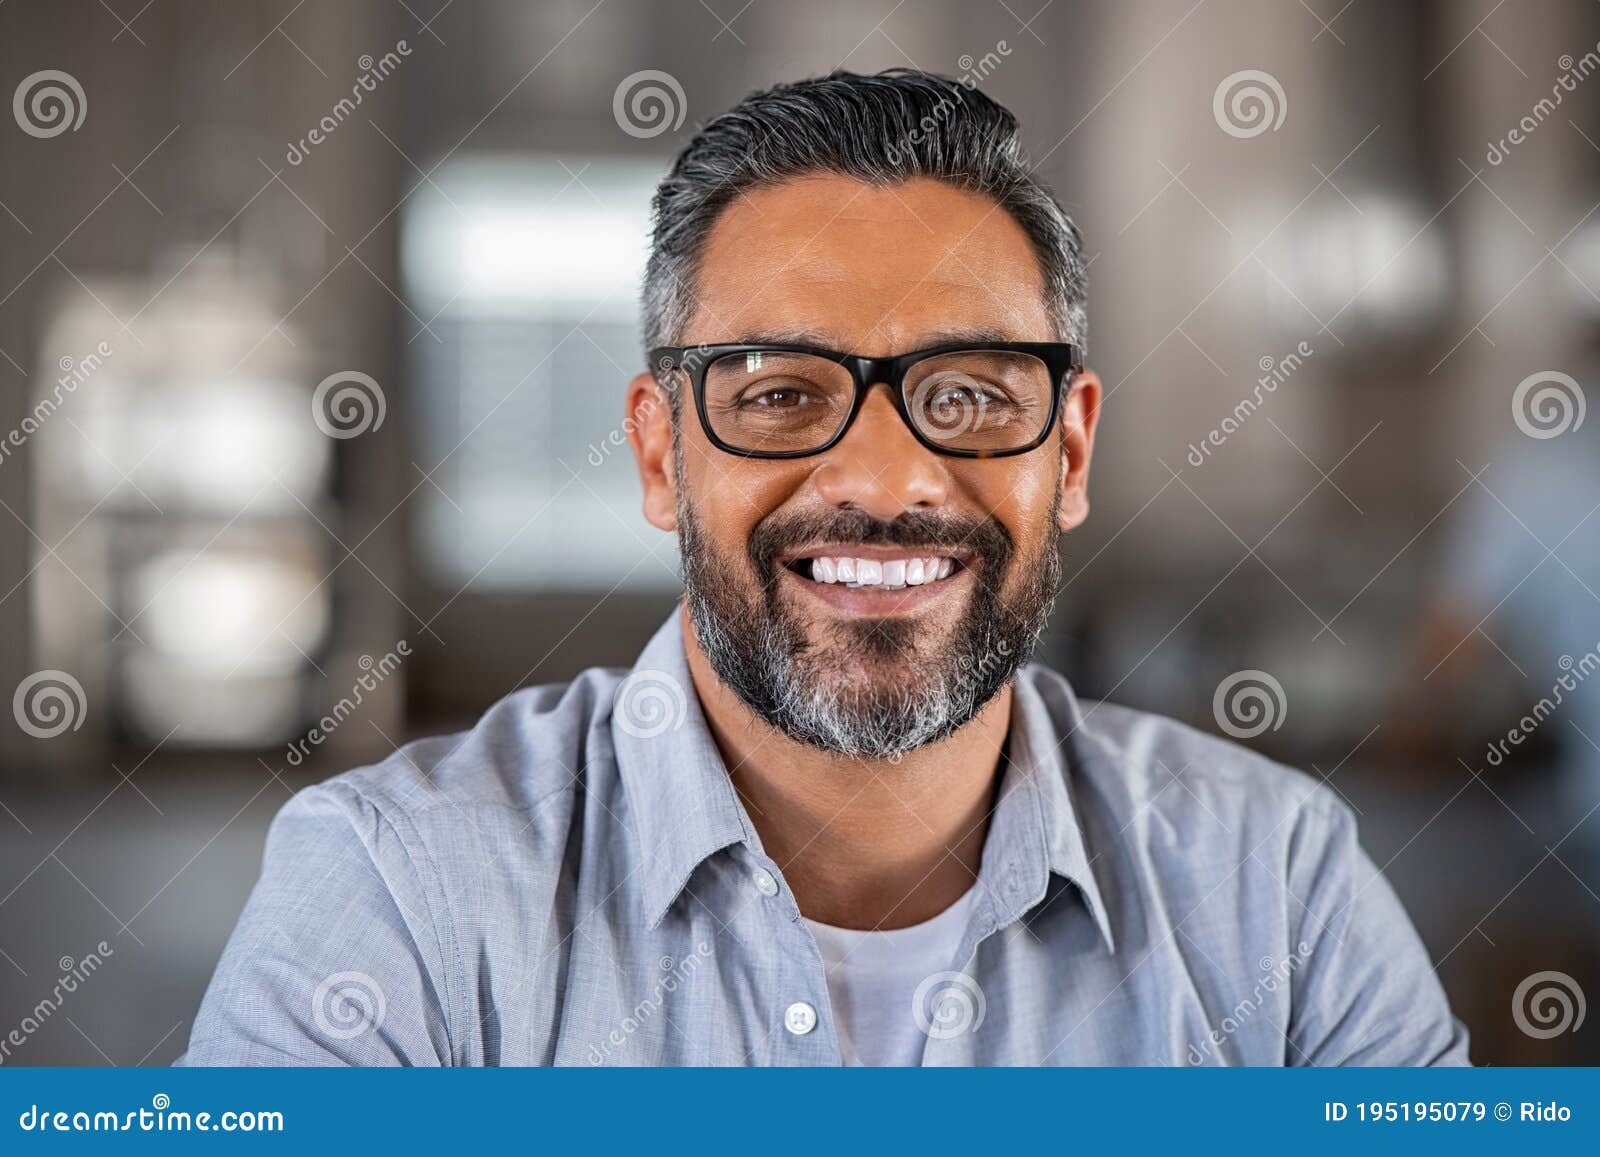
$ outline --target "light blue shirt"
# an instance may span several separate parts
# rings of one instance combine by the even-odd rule
[[[591,669],[569,684],[521,690],[493,706],[470,732],[415,742],[386,760],[300,792],[273,822],[260,879],[211,983],[181,1064],[839,1065],[840,1057],[822,958],[791,893],[735,792],[696,702],[676,614],[646,647],[633,673]],[[1466,1038],[1394,893],[1358,846],[1352,815],[1327,787],[1243,749],[1160,717],[1079,700],[1058,674],[1030,665],[1016,679],[1010,741],[967,927],[945,970],[932,973],[904,1012],[924,1032],[923,1065],[1466,1064]]]

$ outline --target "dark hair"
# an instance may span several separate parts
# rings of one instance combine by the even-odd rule
[[[901,67],[872,75],[838,72],[753,93],[703,127],[678,156],[653,198],[654,231],[642,296],[645,347],[677,345],[693,311],[696,266],[706,238],[723,208],[744,192],[817,171],[839,173],[874,185],[891,185],[926,176],[988,196],[1007,209],[1031,240],[1043,274],[1047,307],[1059,339],[1085,346],[1087,279],[1080,233],[1049,190],[1033,178],[1023,154],[1014,115],[970,84]]]

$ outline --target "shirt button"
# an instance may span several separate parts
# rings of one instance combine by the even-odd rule
[[[778,883],[772,874],[763,868],[758,867],[752,874],[753,881],[756,888],[761,894],[768,897],[775,896],[779,890]]]
[[[790,1033],[797,1036],[806,1035],[815,1028],[817,1021],[817,1012],[810,1004],[803,1002],[795,1002],[788,1007],[785,1014],[785,1026]]]

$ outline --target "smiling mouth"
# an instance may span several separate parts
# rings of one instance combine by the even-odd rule
[[[929,586],[945,582],[966,569],[965,563],[958,557],[933,553],[896,555],[870,558],[841,553],[822,553],[789,559],[783,566],[804,580],[823,585],[840,585],[850,589],[895,591],[911,587]]]

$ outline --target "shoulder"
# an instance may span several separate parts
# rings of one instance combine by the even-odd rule
[[[1162,715],[1095,700],[1077,699],[1063,676],[1035,664],[1024,672],[1060,730],[1066,773],[1078,794],[1089,794],[1113,813],[1108,818],[1120,828],[1174,828],[1190,837],[1209,835],[1234,843],[1247,838],[1251,844],[1280,837],[1285,841],[1354,831],[1351,810],[1323,780],[1277,762],[1245,746]]]
[[[571,682],[521,689],[496,702],[469,730],[410,741],[376,764],[359,767],[302,790],[283,807],[274,823],[274,837],[312,826],[322,833],[324,847],[336,842],[328,826],[332,819],[375,853],[388,842],[410,858],[433,857],[476,846],[508,829],[520,833],[523,847],[539,846],[543,816],[561,825],[586,790],[607,790],[604,781],[611,773],[610,722],[612,699],[626,672],[599,668],[583,672]]]

